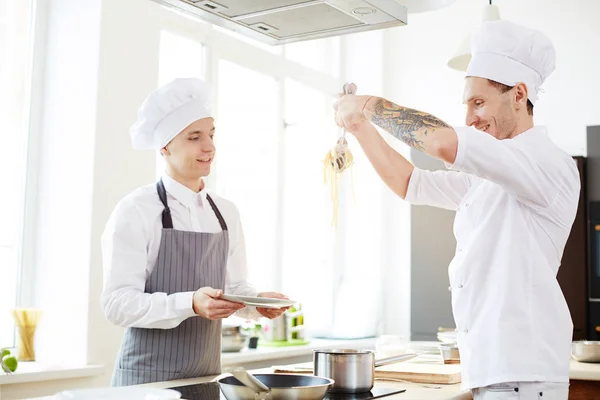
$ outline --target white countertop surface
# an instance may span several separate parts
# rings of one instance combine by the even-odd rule
[[[235,353],[223,353],[222,360],[224,368],[240,363],[264,360],[273,360],[275,365],[277,359],[307,354],[311,354],[314,349],[319,349],[340,347],[351,348],[373,348],[375,339],[345,340],[320,340],[312,340],[310,345],[285,347],[265,347],[253,350],[248,349]],[[376,381],[376,386],[397,387],[407,388],[406,392],[385,397],[386,399],[405,400],[427,399],[436,400],[468,400],[472,399],[470,391],[461,390],[460,384],[450,385],[432,385],[442,387],[435,389],[412,383],[381,381]],[[600,364],[582,363],[572,360],[570,376],[571,380],[583,380],[600,381]],[[145,387],[164,388],[196,384],[218,379],[214,376],[202,377],[140,385]],[[253,372],[273,372],[270,368],[251,371]],[[54,397],[44,397],[39,399],[50,400]]]
[[[581,380],[600,381],[600,363],[584,363],[571,360],[570,371],[570,380]]]

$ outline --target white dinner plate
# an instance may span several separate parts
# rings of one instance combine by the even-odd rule
[[[226,300],[238,303],[241,303],[248,306],[252,306],[264,308],[278,308],[287,307],[292,305],[296,302],[292,300],[281,299],[262,297],[243,296],[233,295],[224,295],[220,296]]]
[[[57,400],[98,400],[102,399],[107,400],[175,400],[181,398],[181,393],[177,391],[169,389],[144,388],[136,387],[112,387],[110,388],[84,389],[79,389],[64,391],[57,394],[55,398]]]

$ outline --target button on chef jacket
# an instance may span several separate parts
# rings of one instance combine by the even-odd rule
[[[101,298],[101,305],[108,320],[117,325],[127,327],[170,329],[176,327],[187,318],[195,315],[192,306],[193,292],[185,292],[168,295],[164,293],[144,293],[146,282],[154,268],[157,260],[162,233],[162,212],[164,208],[158,196],[155,183],[137,189],[120,201],[111,215],[101,239],[105,283]],[[171,212],[174,230],[201,232],[222,232],[218,219],[206,198],[206,189],[196,193],[164,174],[162,178],[167,192],[167,199]],[[211,197],[220,211],[227,225],[230,242],[224,293],[251,296],[256,296],[259,292],[247,282],[247,272],[245,242],[238,211],[234,204],[229,201],[211,193]],[[247,307],[236,313],[242,317],[251,318],[259,316],[254,307]]]
[[[503,382],[524,381],[568,382],[570,353],[573,326],[567,305],[556,278],[564,247],[576,214],[580,189],[580,177],[574,160],[550,140],[544,127],[535,127],[511,139],[498,140],[486,133],[463,127],[455,129],[458,136],[458,149],[455,164],[447,165],[452,171],[429,171],[415,168],[410,179],[406,200],[415,205],[428,205],[456,211],[454,226],[457,248],[448,270],[452,297],[452,309],[458,333],[457,337],[461,359],[462,386],[467,389]]]

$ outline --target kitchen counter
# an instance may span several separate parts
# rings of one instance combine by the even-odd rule
[[[570,379],[573,380],[599,381],[600,381],[600,364],[596,363],[582,363],[571,359],[570,372]]]
[[[582,363],[571,359],[570,372],[570,378],[569,399],[600,399],[600,364],[596,363]]]
[[[384,397],[384,399],[395,400],[421,400],[425,399],[432,400],[472,400],[471,392],[460,389],[460,384],[450,385],[431,385],[441,387],[437,389],[425,387],[418,384],[383,381],[376,381],[375,385],[379,387],[400,388],[406,388],[405,392]],[[196,378],[155,383],[139,385],[143,387],[160,388],[167,388],[202,383],[218,379],[218,377],[204,377],[202,378]],[[249,371],[253,373],[270,373],[271,369],[262,369]]]
[[[460,384],[448,385],[431,385],[442,387],[438,389],[428,388],[418,384],[401,382],[381,381],[377,380],[375,386],[407,388],[406,392],[385,397],[384,399],[397,400],[429,399],[434,400],[472,400],[470,391],[462,390]],[[600,398],[600,364],[582,363],[572,360],[570,374],[571,381],[570,398],[575,399]],[[314,341],[308,346],[299,346],[295,348],[274,348],[265,348],[237,353],[223,353],[223,363],[225,368],[239,363],[239,360],[252,361],[256,359],[264,359],[267,354],[268,361],[282,357],[276,353],[292,352],[293,354],[306,352],[311,354],[313,348],[319,348],[330,347],[334,342],[327,340],[322,342]],[[141,386],[145,387],[164,388],[189,385],[212,381],[218,378],[214,376],[203,377],[146,384]],[[253,369],[252,373],[269,373],[273,371],[269,368]],[[355,341],[356,348],[371,347],[366,343],[359,341]],[[52,396],[37,399],[52,400]],[[347,345],[347,340],[341,343]]]
[[[415,400],[419,399],[444,400],[472,400],[471,392],[468,390],[463,390],[460,384],[448,385],[426,385],[441,387],[438,389],[430,388],[419,384],[404,382],[381,381],[377,380],[375,385],[379,387],[401,388],[405,388],[407,392],[384,397],[384,399],[397,400]],[[600,364],[582,363],[572,360],[570,373],[571,383],[570,398],[600,398]],[[216,380],[219,377],[205,377],[201,378],[197,378],[140,385],[147,387],[164,388],[188,385]],[[269,373],[273,371],[269,368],[254,370],[250,371],[256,373]]]

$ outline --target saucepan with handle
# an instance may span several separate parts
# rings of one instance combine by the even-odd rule
[[[325,396],[329,387],[333,384],[333,380],[320,377],[289,374],[250,374],[241,367],[230,370],[230,373],[234,376],[227,376],[217,380],[223,393],[227,400],[322,400]]]
[[[370,350],[338,349],[332,350],[313,350],[313,370],[315,376],[326,378],[333,379],[334,383],[329,391],[335,393],[363,393],[368,392],[374,387],[375,368],[381,366],[408,360],[417,356],[419,354],[406,354],[380,359],[375,359],[375,352]]]

